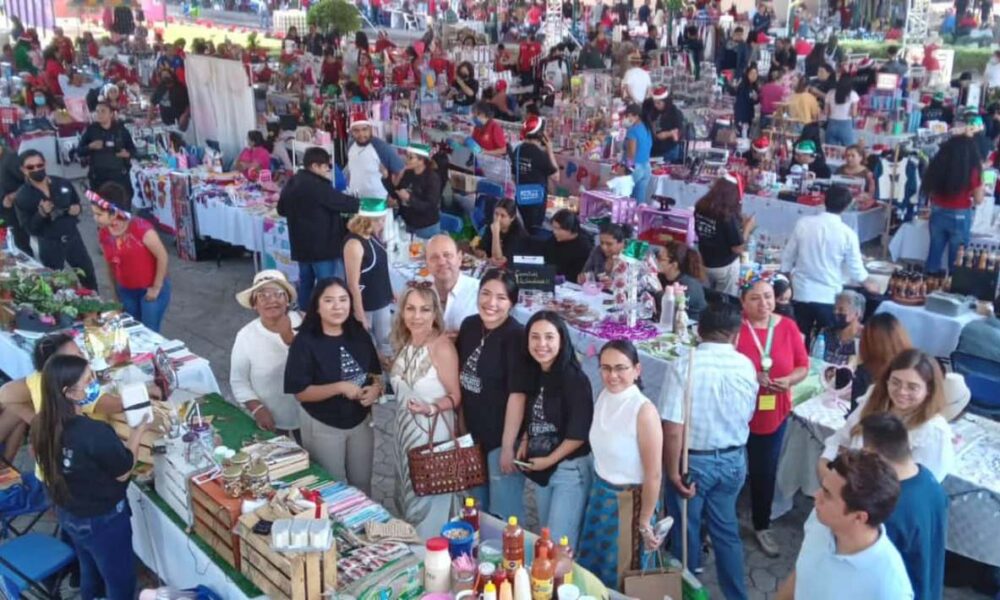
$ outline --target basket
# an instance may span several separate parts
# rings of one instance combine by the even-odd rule
[[[434,451],[433,434],[436,429],[439,414],[434,414],[428,434],[428,443],[411,449],[407,453],[411,482],[416,496],[422,496],[455,493],[486,484],[487,474],[484,456],[478,443],[466,448],[459,447],[455,429],[445,422],[451,436],[451,449]]]

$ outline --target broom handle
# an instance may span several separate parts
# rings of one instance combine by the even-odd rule
[[[689,348],[689,358],[687,368],[684,396],[684,409],[683,413],[684,423],[681,460],[681,477],[686,480],[688,472],[689,460],[688,447],[689,441],[691,406],[692,400],[692,379],[694,356],[694,346]],[[684,497],[681,504],[682,554],[682,560],[683,568],[687,571],[688,561],[688,500]]]

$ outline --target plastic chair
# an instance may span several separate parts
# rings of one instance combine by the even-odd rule
[[[464,227],[464,221],[458,216],[445,212],[441,212],[440,217],[440,227],[444,232],[458,234],[456,233],[461,233]]]
[[[21,473],[22,484],[11,487],[0,492],[0,540],[6,539],[11,532],[16,536],[22,536],[33,528],[49,508],[49,502],[42,485],[32,473]],[[27,525],[19,528],[14,526],[14,520],[23,516],[28,516],[32,517]]]
[[[482,229],[484,225],[491,223],[493,210],[497,202],[504,197],[504,191],[502,186],[495,182],[481,178],[477,183],[475,205],[472,216],[473,226],[478,231]]]
[[[76,561],[75,552],[71,546],[52,536],[35,533],[30,533],[0,544],[0,585],[8,598],[19,598],[28,591],[46,598],[58,598],[59,583],[62,578],[57,576],[65,571]]]
[[[953,371],[963,375],[971,393],[971,399],[967,408],[969,412],[996,419],[1000,419],[1000,363],[979,357],[960,352],[953,352],[950,358]]]

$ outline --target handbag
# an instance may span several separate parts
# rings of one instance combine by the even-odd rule
[[[436,448],[433,439],[440,413],[436,413],[432,418],[431,425],[428,432],[428,441],[425,445],[416,446],[407,451],[407,457],[412,487],[417,496],[425,496],[460,492],[485,484],[487,480],[487,470],[483,452],[479,444],[475,443],[469,447],[459,447],[456,429],[445,420],[451,439],[446,449]]]
[[[622,590],[625,596],[641,600],[663,600],[667,598],[674,600],[682,600],[683,596],[682,570],[676,567],[664,566],[661,551],[645,555],[642,569],[625,571],[622,575]],[[656,556],[654,560],[650,560],[650,556]]]
[[[519,145],[515,153],[514,161],[515,159],[514,170],[516,174],[515,181],[515,201],[518,206],[533,206],[546,203],[547,198],[547,191],[546,186],[539,184],[519,184],[520,168],[520,164],[519,155],[521,146]]]

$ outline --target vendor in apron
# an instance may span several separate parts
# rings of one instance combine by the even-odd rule
[[[357,112],[352,116],[350,130],[354,141],[349,148],[345,174],[348,181],[347,193],[360,198],[368,198],[387,199],[388,193],[382,182],[383,170],[391,174],[400,173],[404,168],[404,163],[392,147],[383,140],[374,136],[371,122],[365,113]],[[387,247],[391,247],[395,237],[395,228],[393,224],[393,214],[386,214],[383,238]]]

